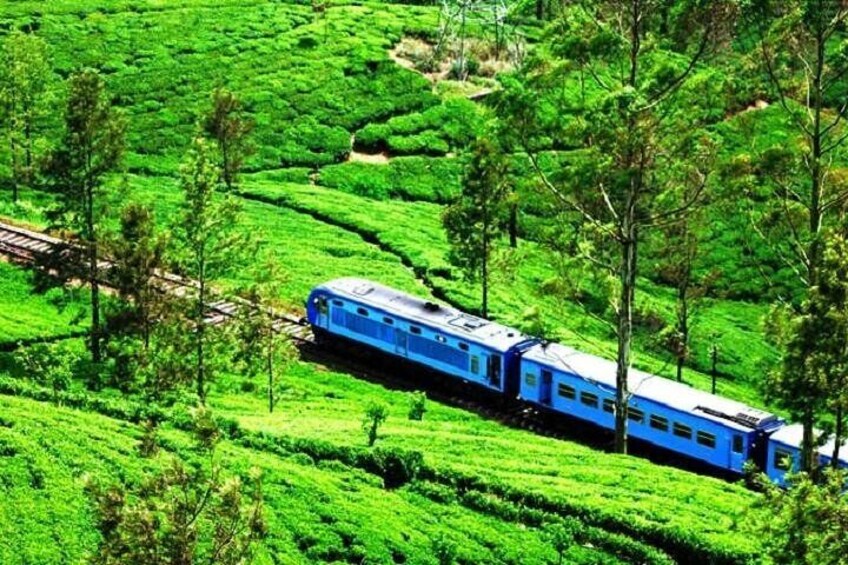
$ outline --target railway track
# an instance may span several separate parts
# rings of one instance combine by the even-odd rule
[[[482,397],[472,386],[405,361],[381,356],[358,347],[339,343],[326,344],[318,343],[304,319],[294,314],[272,311],[277,331],[287,334],[297,345],[304,359],[392,389],[405,391],[422,390],[433,400],[471,412],[513,428],[519,428],[552,438],[572,440],[604,450],[611,448],[611,438],[598,435],[597,431],[575,421],[568,421],[557,415],[545,413],[532,406],[517,400]],[[74,244],[55,237],[0,222],[0,253],[21,264],[37,264],[38,259]],[[208,324],[220,324],[234,318],[240,309],[250,306],[250,302],[236,296],[211,302],[204,317]],[[196,282],[171,273],[157,274],[162,291],[183,295],[195,291]],[[657,458],[652,450],[643,450],[636,447],[636,453],[661,463],[672,464],[700,472],[722,477],[709,468],[691,467],[687,462],[669,461],[661,456]],[[103,261],[100,268],[105,275],[111,266],[110,261]],[[108,277],[104,275],[103,281],[108,287]]]
[[[39,260],[74,245],[61,239],[38,232],[0,222],[0,253],[19,263],[28,264],[37,264]],[[241,309],[252,305],[248,301],[237,298],[226,298],[212,301],[204,314],[204,319],[207,324],[213,325],[222,324],[236,317]],[[296,341],[311,341],[311,329],[299,317],[286,313],[271,311],[277,331],[287,334]],[[197,289],[197,282],[168,272],[161,272],[156,275],[158,286],[162,291],[181,296],[189,295]],[[100,261],[99,269],[103,274],[103,283],[108,286],[108,272],[112,265],[108,260]]]

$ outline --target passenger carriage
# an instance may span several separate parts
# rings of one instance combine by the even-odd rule
[[[497,392],[515,395],[520,351],[538,341],[515,329],[476,317],[367,280],[356,278],[340,278],[316,287],[307,301],[307,317],[316,332],[345,338],[459,378]]]
[[[787,473],[800,469],[801,457],[801,447],[803,435],[803,427],[800,423],[785,426],[769,437],[767,463],[764,468],[770,479],[780,485],[785,486]],[[832,439],[817,449],[820,466],[830,466],[835,443]],[[848,468],[848,445],[842,445],[840,452],[838,466],[842,468]],[[816,435],[820,434],[816,430]]]
[[[754,409],[744,404],[692,388],[684,384],[640,371],[631,369],[629,375],[628,427],[630,436],[726,470],[742,474],[744,461],[751,459],[760,464],[764,463],[767,434],[781,426],[783,422],[772,414]],[[535,345],[523,353],[521,364],[520,397],[554,411],[594,423],[606,429],[614,429],[616,366],[614,362],[561,345],[552,343]]]

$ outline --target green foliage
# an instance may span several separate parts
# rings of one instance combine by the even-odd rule
[[[254,127],[254,123],[245,117],[242,102],[231,92],[224,88],[216,88],[212,94],[212,106],[204,119],[203,126],[207,135],[217,143],[221,159],[220,169],[222,178],[228,190],[232,190],[238,180],[238,175],[246,157],[252,152],[252,147],[247,140]]]
[[[29,377],[38,383],[53,390],[53,402],[58,405],[60,401],[60,392],[67,390],[71,383],[73,376],[73,370],[80,360],[69,350],[60,344],[37,344],[29,347],[19,349],[16,353],[17,361]]]
[[[410,403],[408,415],[409,420],[418,421],[423,420],[426,409],[426,405],[427,397],[425,392],[420,391],[416,391],[410,394]]]
[[[372,447],[378,438],[378,428],[384,423],[388,416],[388,411],[385,405],[377,403],[373,403],[367,407],[362,423],[362,428],[366,435],[367,439],[367,446]]]
[[[370,152],[387,152],[393,155],[428,155],[441,156],[451,151],[461,150],[471,143],[479,132],[481,124],[481,113],[478,106],[466,99],[455,98],[429,108],[423,112],[394,117],[384,123],[370,124],[356,132],[354,146],[358,149]]]
[[[327,166],[320,170],[319,184],[361,196],[378,199],[385,199],[389,197],[411,200],[444,203],[452,201],[460,193],[461,161],[455,158],[431,159],[420,157],[401,157],[390,160],[388,164],[371,164],[352,162]]]
[[[788,477],[789,489],[783,490],[761,477],[760,485],[764,490],[764,495],[752,508],[753,519],[751,525],[752,533],[763,539],[763,551],[766,563],[818,564],[833,564],[842,563],[848,550],[848,542],[844,534],[846,521],[848,517],[848,502],[844,494],[846,480],[845,471],[826,470],[822,483],[818,483],[805,473]]]
[[[47,46],[44,40],[32,33],[24,33],[18,30],[14,30],[4,38],[0,52],[0,125],[5,130],[9,144],[10,170],[12,179],[13,201],[18,200],[18,188],[20,184],[32,185],[38,156],[35,152],[36,144],[40,131],[39,123],[46,109],[44,105],[51,76],[51,71],[47,53]]]

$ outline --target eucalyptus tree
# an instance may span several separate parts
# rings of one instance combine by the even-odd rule
[[[38,119],[44,111],[43,102],[48,91],[49,81],[51,74],[46,42],[34,34],[14,30],[4,38],[0,52],[0,116],[7,134],[11,166],[13,201],[17,201],[19,187],[22,183],[29,185],[32,181],[34,162],[33,152],[34,140],[36,136]]]
[[[674,40],[662,34],[664,24],[668,27],[665,5],[658,0],[604,0],[597,2],[570,2],[560,20],[549,29],[549,38],[517,79],[512,79],[498,106],[510,138],[524,148],[541,186],[549,196],[553,206],[580,226],[572,232],[585,243],[578,248],[593,263],[616,277],[616,295],[612,300],[618,344],[616,361],[615,448],[618,453],[627,451],[628,375],[631,363],[631,348],[639,250],[648,232],[681,219],[702,201],[714,154],[714,142],[698,128],[702,115],[693,96],[681,101],[687,82],[704,59],[721,46],[735,12],[733,2],[699,0],[683,4],[670,26],[674,31]],[[563,164],[545,159],[544,150],[564,146],[583,147]],[[688,182],[696,187],[687,199],[667,197],[678,190]],[[580,95],[563,95],[571,90]]]
[[[461,196],[443,213],[443,222],[451,247],[449,254],[450,261],[461,269],[468,280],[473,281],[480,280],[482,285],[481,312],[483,317],[488,317],[489,289],[492,253],[498,238],[507,233],[512,208],[510,202],[512,193],[508,159],[496,143],[487,137],[482,137],[472,147],[470,161],[463,178]]]
[[[90,348],[94,362],[100,362],[102,357],[101,348],[102,331],[100,293],[101,274],[99,267],[101,259],[102,227],[108,206],[109,194],[105,184],[107,175],[117,170],[124,151],[126,125],[121,115],[111,106],[102,78],[96,70],[86,69],[72,74],[68,81],[68,96],[65,117],[65,131],[59,146],[50,156],[46,171],[50,188],[57,196],[57,206],[49,213],[52,221],[77,233],[84,251],[82,255],[70,255],[79,261],[79,277],[89,285],[91,297],[91,313]]]
[[[765,209],[754,217],[753,226],[789,270],[795,273],[804,293],[791,304],[801,318],[793,327],[800,332],[817,323],[809,317],[826,313],[808,309],[813,304],[823,259],[823,232],[844,214],[848,185],[837,164],[848,133],[844,123],[848,113],[848,100],[844,92],[844,78],[848,72],[848,37],[844,31],[848,19],[848,0],[758,0],[752,13],[760,39],[760,56],[775,98],[799,139],[772,145],[760,159],[771,193]],[[810,336],[798,335],[791,342],[792,350],[786,352],[783,368],[769,384],[777,401],[794,411],[799,400],[793,391],[802,390],[807,401],[797,415],[804,427],[802,457],[802,469],[809,471],[816,465],[814,428],[828,399],[829,391],[819,386],[821,376],[808,359],[817,355],[821,343]]]
[[[234,93],[225,88],[218,88],[213,91],[212,98],[212,106],[205,118],[203,124],[206,134],[216,141],[221,157],[221,176],[228,190],[232,190],[238,183],[238,174],[244,163],[244,159],[253,151],[248,141],[248,137],[253,130],[254,124],[245,114],[242,103]]]
[[[219,329],[205,324],[205,318],[214,296],[210,286],[215,280],[232,272],[239,266],[242,255],[246,251],[244,234],[238,229],[239,206],[231,197],[220,194],[219,169],[212,159],[212,154],[206,140],[197,136],[193,141],[180,170],[183,197],[176,223],[172,228],[176,259],[180,273],[190,278],[197,287],[186,297],[191,303],[191,314],[192,328],[188,343],[192,351],[184,352],[193,364],[198,398],[204,404],[207,392],[207,383],[213,370],[210,357],[210,347],[219,342]]]

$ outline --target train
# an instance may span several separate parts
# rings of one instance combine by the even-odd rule
[[[563,415],[608,430],[614,430],[616,364],[610,360],[522,333],[517,329],[362,278],[343,277],[313,287],[306,302],[307,321],[316,337],[340,338],[487,390],[491,394],[524,402],[546,412]],[[628,436],[728,474],[743,476],[746,462],[751,461],[777,484],[785,485],[787,472],[799,466],[801,447],[801,425],[788,423],[774,414],[649,373],[633,369],[629,372]],[[819,461],[828,465],[830,451],[822,450]],[[839,465],[848,467],[848,457],[840,457]]]

